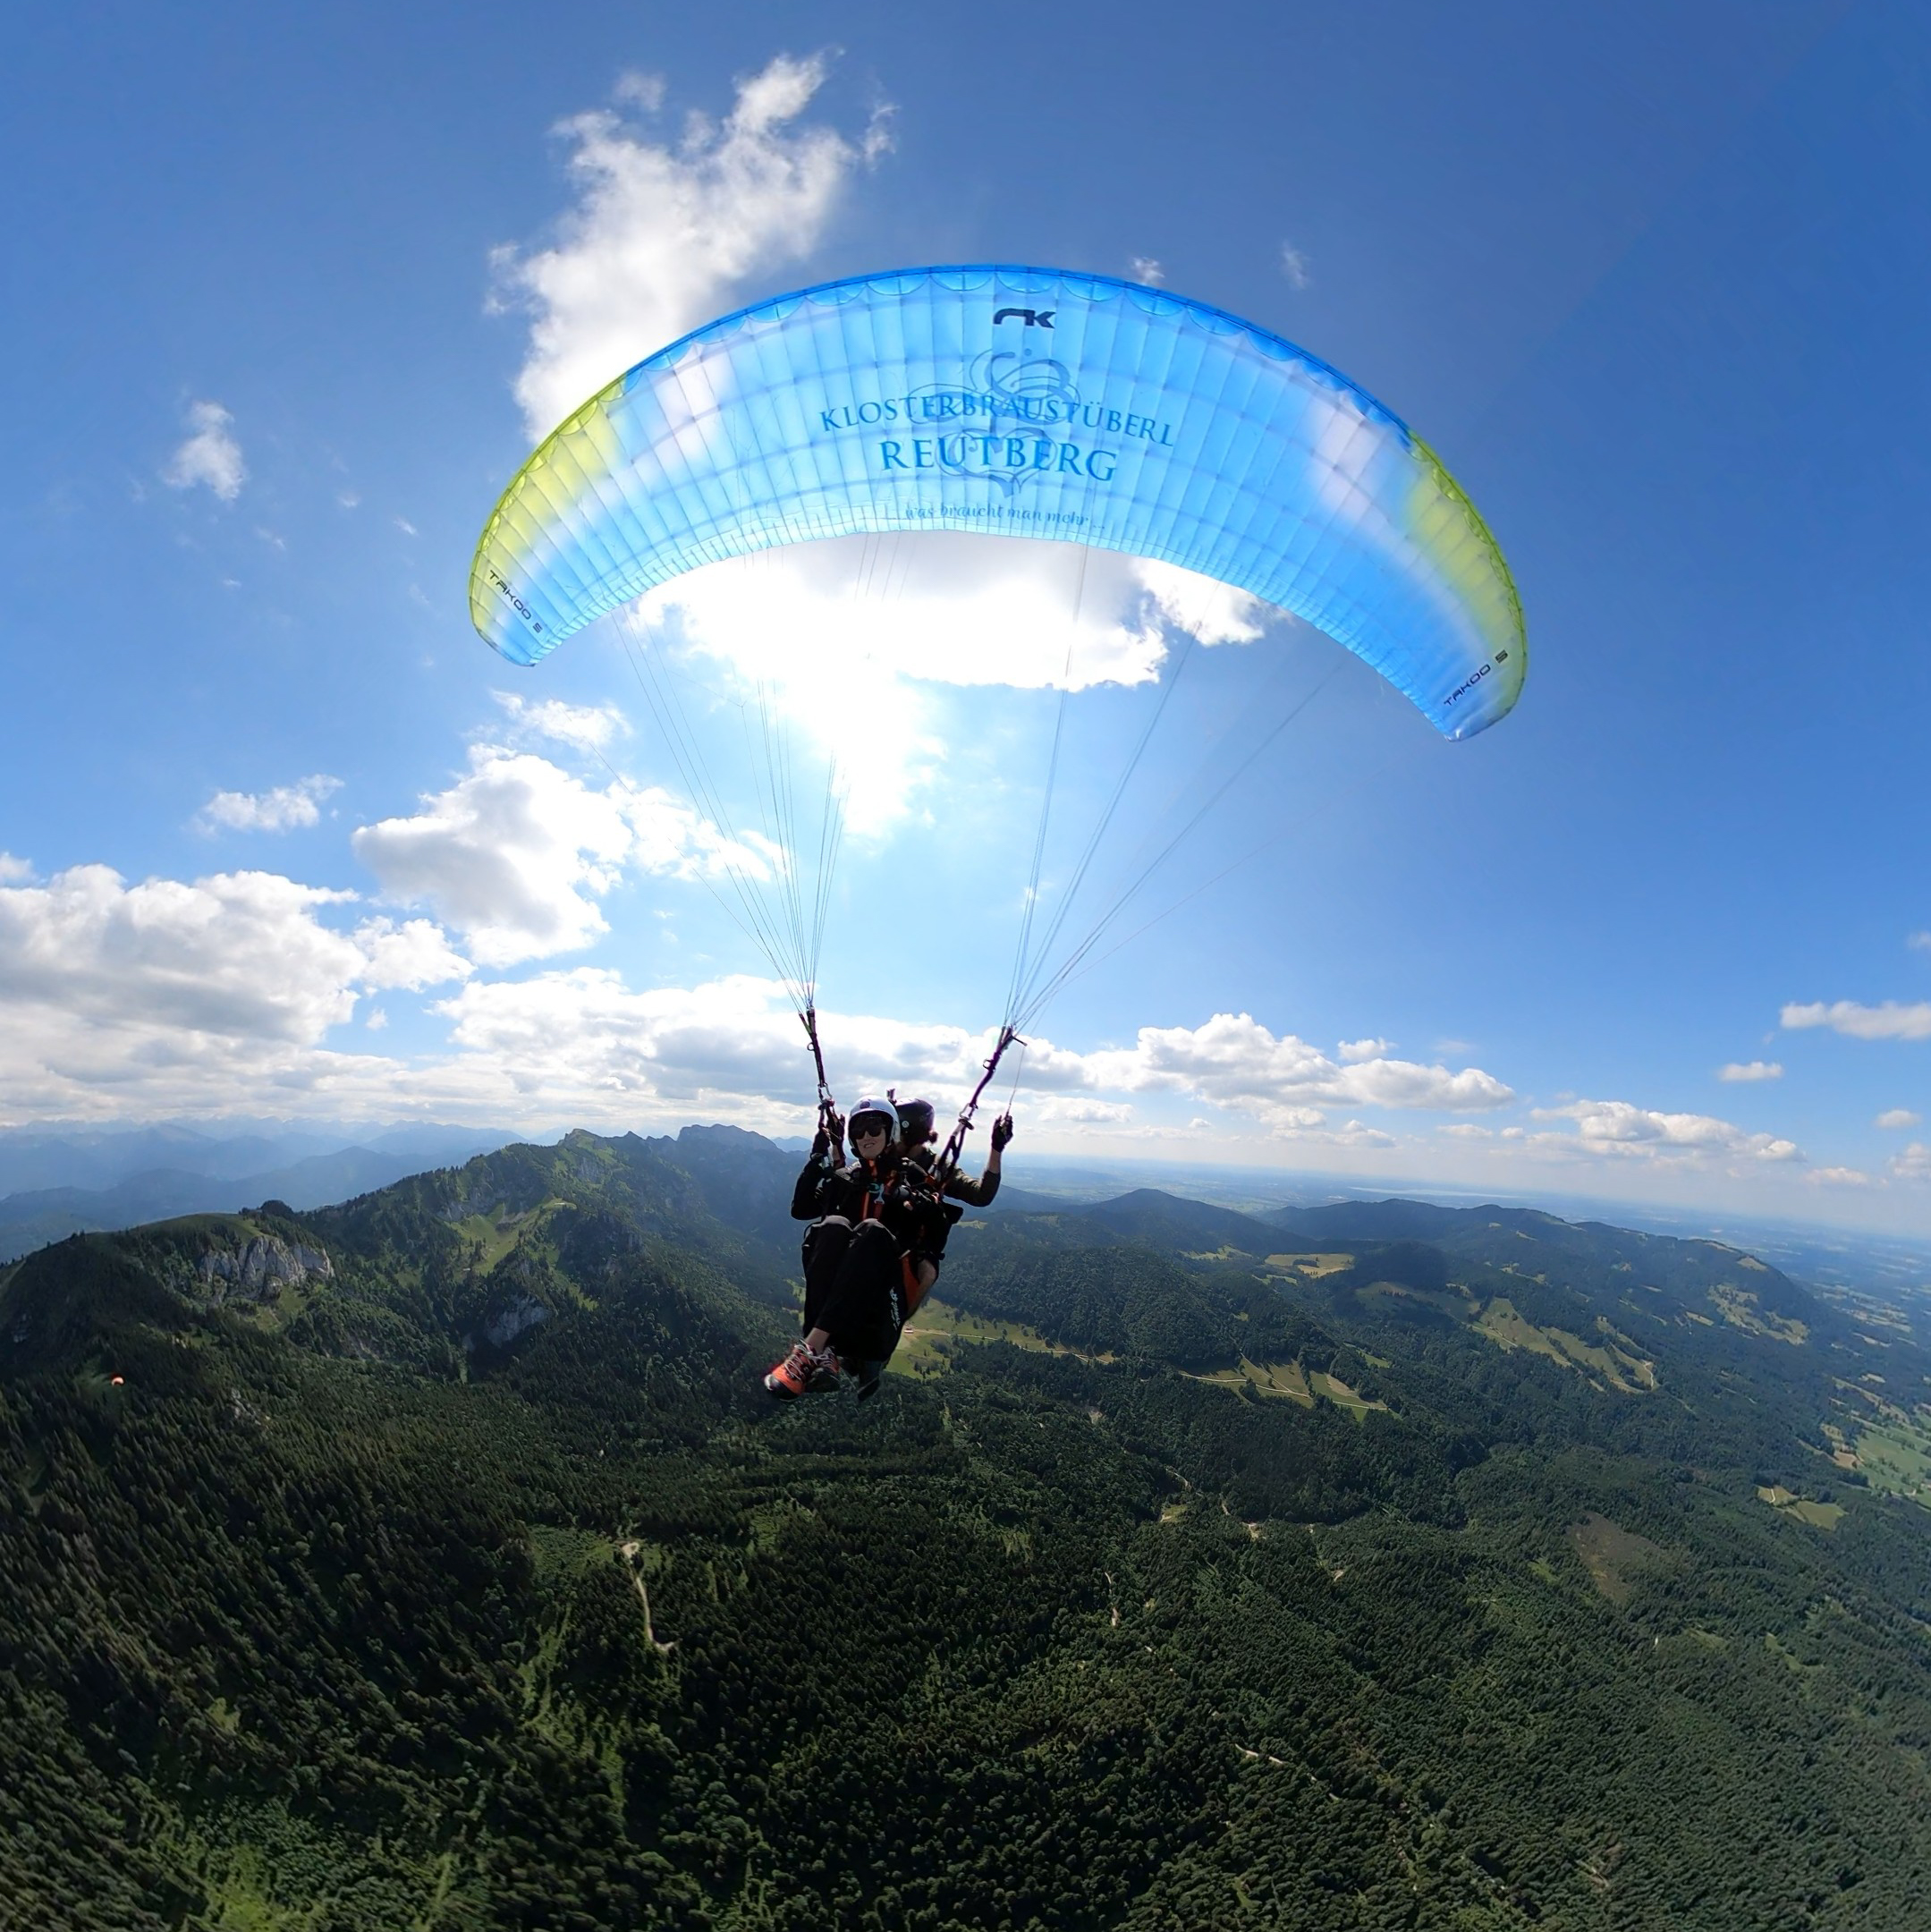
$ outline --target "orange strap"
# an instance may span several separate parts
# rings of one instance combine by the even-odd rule
[[[902,1268],[906,1301],[906,1310],[909,1315],[916,1312],[927,1293],[927,1289],[919,1284],[912,1257],[909,1253],[902,1256]]]

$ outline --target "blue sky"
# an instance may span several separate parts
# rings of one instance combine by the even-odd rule
[[[495,660],[469,628],[464,581],[482,518],[526,451],[543,369],[618,367],[726,308],[805,282],[896,264],[997,258],[1150,275],[1302,342],[1384,399],[1443,453],[1503,542],[1522,591],[1534,656],[1517,714],[1476,741],[1452,747],[1334,647],[1285,631],[1207,656],[1115,850],[1122,866],[1188,772],[1224,768],[1269,706],[1320,683],[1321,695],[1148,894],[1151,915],[1273,840],[1071,987],[1041,1021],[1020,1098],[1030,1145],[1706,1204],[1931,1230],[1931,881],[1926,880],[1927,258],[1921,244],[1931,27],[1910,6],[1753,4],[1670,7],[1216,6],[1188,18],[1134,8],[628,7],[76,7],[8,20],[7,202],[6,750],[0,774],[0,1123],[241,1116],[655,1127],[699,1116],[792,1130],[811,1094],[794,1023],[703,881],[702,838],[611,627],[528,674]],[[1042,691],[959,691],[879,674],[849,679],[885,792],[848,848],[823,967],[834,1077],[958,1091],[1003,995],[1053,703]],[[1077,705],[1067,810],[1100,795],[1146,693],[1100,688]],[[914,639],[933,623],[931,585],[886,613]]]

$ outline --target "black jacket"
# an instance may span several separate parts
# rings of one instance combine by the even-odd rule
[[[877,1164],[857,1161],[843,1168],[828,1168],[817,1157],[807,1162],[794,1187],[791,1213],[793,1219],[809,1220],[840,1215],[856,1226],[868,1221],[880,1221],[895,1237],[902,1252],[936,1264],[955,1212],[943,1204],[923,1169],[889,1155]]]

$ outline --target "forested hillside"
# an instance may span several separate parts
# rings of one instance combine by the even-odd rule
[[[718,1129],[510,1148],[318,1213],[262,1208],[62,1241],[0,1276],[0,1927],[333,1932],[368,1928],[1897,1928],[1931,1925],[1931,1363],[1903,1326],[1858,1319],[1738,1250],[1513,1211],[1369,1203],[1253,1218],[1146,1192],[1093,1209],[969,1216],[877,1401],[770,1405],[758,1381],[793,1331],[790,1155]]]

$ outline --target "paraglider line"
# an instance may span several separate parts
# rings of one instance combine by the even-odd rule
[[[1059,692],[1054,727],[1019,940],[1006,1002],[1004,1025],[1011,1028],[1029,966],[1030,938],[1054,798],[1071,678],[1071,668],[1077,642],[1077,629],[1082,609],[1086,578],[1091,554],[1090,547],[1083,545],[1071,616],[1069,623],[1066,657]]]
[[[1062,965],[1036,992],[1032,992],[1012,1023],[1029,1027],[1152,876],[1272,744],[1312,704],[1342,668],[1338,661],[1311,691],[1283,716],[1233,769],[1137,876]]]

